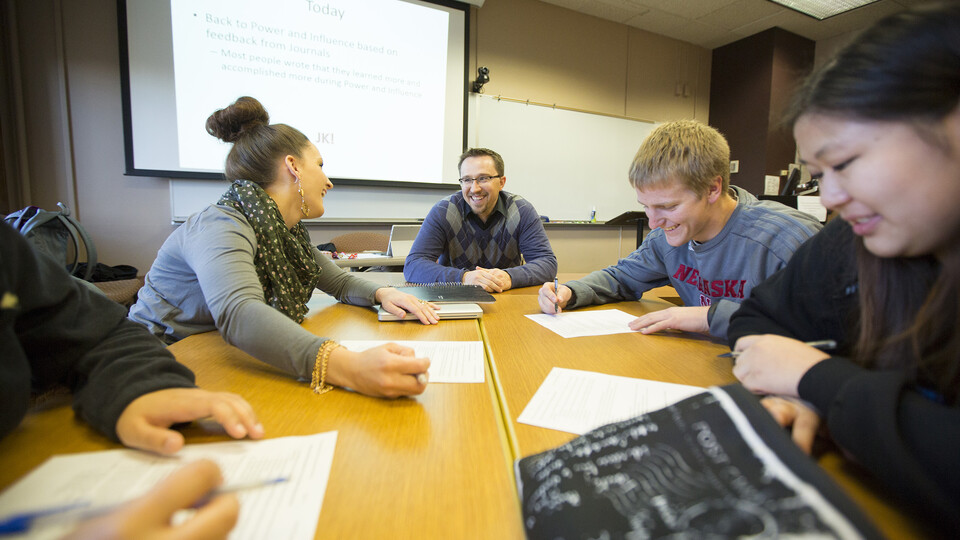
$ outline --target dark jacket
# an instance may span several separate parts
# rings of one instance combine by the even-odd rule
[[[799,396],[818,409],[836,443],[900,497],[904,504],[925,515],[939,528],[952,531],[960,529],[960,407],[944,405],[931,398],[902,371],[870,371],[848,359],[857,339],[856,324],[859,314],[855,237],[848,223],[837,219],[799,249],[785,268],[757,287],[731,319],[728,337],[731,346],[742,336],[768,333],[782,335],[805,341],[833,339],[839,343],[834,356],[815,365],[799,380]]]
[[[187,368],[179,364],[160,342],[141,326],[126,319],[126,311],[121,305],[94,291],[70,276],[49,257],[35,252],[20,234],[5,224],[0,224],[0,438],[4,437],[18,425],[28,410],[31,394],[40,393],[58,385],[67,385],[74,395],[74,408],[78,416],[112,439],[117,440],[115,429],[118,418],[129,403],[141,395],[165,388],[194,387],[194,374]]]

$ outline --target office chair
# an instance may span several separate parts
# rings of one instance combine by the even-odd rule
[[[386,252],[388,245],[389,239],[387,235],[379,233],[367,232],[350,232],[334,237],[330,242],[334,244],[338,252],[353,253],[368,251],[375,251]]]

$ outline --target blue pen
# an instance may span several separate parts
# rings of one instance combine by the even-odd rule
[[[557,300],[555,303],[555,313],[559,313],[559,286],[558,279],[559,278],[555,277],[555,294],[557,298]]]
[[[44,517],[76,510],[87,507],[91,504],[88,502],[83,502],[68,504],[32,511],[23,512],[1,519],[0,520],[0,535],[24,532],[28,530],[34,521]]]
[[[81,521],[106,514],[129,502],[114,504],[91,508],[89,500],[36,510],[23,512],[6,517],[0,519],[0,535],[26,532],[34,525],[61,523],[67,521]],[[209,503],[211,499],[219,495],[237,492],[285,482],[288,477],[277,477],[268,479],[236,484],[213,490],[193,504],[190,508],[199,508]]]

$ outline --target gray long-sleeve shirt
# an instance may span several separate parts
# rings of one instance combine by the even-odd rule
[[[164,242],[129,315],[130,319],[142,324],[169,344],[196,333],[219,330],[226,341],[258,359],[303,379],[309,379],[318,349],[326,338],[316,336],[265,302],[263,291],[253,263],[257,247],[254,230],[239,211],[219,205],[213,205],[192,216]],[[378,285],[343,271],[315,249],[314,255],[321,268],[321,276],[317,287],[344,303],[366,306],[372,305]]]
[[[730,218],[719,234],[709,241],[698,244],[693,242],[677,247],[670,246],[661,229],[651,230],[638,249],[615,265],[592,273],[579,280],[566,283],[574,293],[574,299],[566,308],[628,300],[638,300],[648,289],[671,284],[687,306],[711,306],[709,318],[710,334],[725,338],[730,317],[752,288],[783,267],[801,244],[820,230],[821,225],[813,216],[772,201],[761,201],[741,188],[730,186],[738,203]]]

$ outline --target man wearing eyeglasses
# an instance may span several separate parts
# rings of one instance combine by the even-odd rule
[[[535,285],[554,278],[557,271],[557,261],[548,240],[538,213],[530,203],[521,197],[502,190],[506,182],[502,157],[494,151],[484,148],[471,148],[459,157],[461,191],[438,202],[427,215],[405,261],[404,274],[407,282],[418,283],[452,282],[479,285],[489,292],[501,292],[511,288]]]

